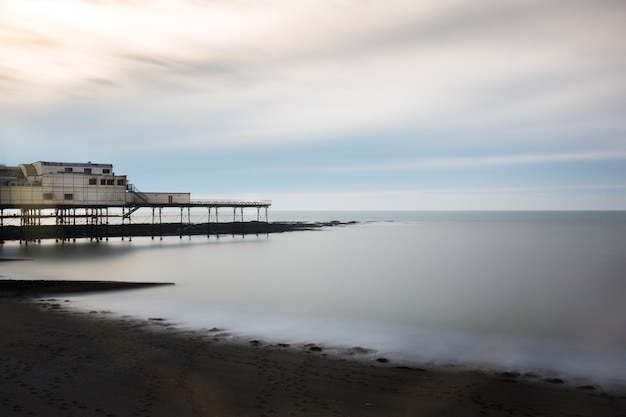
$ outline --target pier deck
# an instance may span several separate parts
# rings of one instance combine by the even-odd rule
[[[0,244],[7,240],[18,240],[26,243],[51,238],[60,241],[74,241],[78,238],[88,238],[92,240],[107,240],[111,237],[131,238],[138,235],[163,238],[164,235],[193,235],[204,234],[211,235],[249,233],[261,233],[268,230],[268,209],[271,205],[271,201],[233,200],[203,200],[183,203],[159,203],[135,202],[131,204],[108,205],[98,204],[46,204],[14,206],[0,204]],[[245,211],[256,210],[256,216],[246,218]],[[223,212],[229,211],[230,215]]]

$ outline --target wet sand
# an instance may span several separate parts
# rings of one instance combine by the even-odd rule
[[[69,304],[62,298],[33,299],[4,297],[0,299],[0,415],[5,416],[223,416],[598,416],[626,416],[626,394],[617,392],[608,393],[593,386],[575,387],[561,381],[528,381],[513,373],[493,375],[473,371],[431,370],[408,368],[374,360],[358,361],[361,349],[354,349],[354,360],[326,358],[323,346],[291,346],[253,341],[233,341],[225,331],[218,329],[192,332],[180,330],[158,317],[141,321],[130,318],[119,318],[108,312],[79,312],[66,308]]]

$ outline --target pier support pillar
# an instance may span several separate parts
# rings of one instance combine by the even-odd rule
[[[210,231],[211,213],[211,208],[209,205],[208,209],[207,226],[207,238],[210,238]]]
[[[155,222],[155,207],[152,207],[152,213],[151,230],[151,240],[154,240]]]
[[[187,207],[187,218],[188,236],[189,240],[191,240],[192,235],[192,231],[191,212],[191,208],[189,207]]]
[[[183,207],[181,207],[180,210],[180,223],[179,238],[182,239],[183,233]]]
[[[73,233],[72,241],[75,242],[76,242],[76,210],[77,209],[73,208],[72,213],[72,221],[73,229],[72,227]]]
[[[240,208],[241,216],[241,223],[242,237],[245,237],[245,230],[244,213],[244,208],[242,207]]]
[[[162,223],[162,207],[159,207],[159,229],[160,239],[162,242],[163,238]]]

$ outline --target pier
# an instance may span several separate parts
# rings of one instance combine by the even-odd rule
[[[272,203],[267,200],[254,201],[240,200],[215,200],[199,201],[191,199],[190,192],[143,192],[127,181],[126,175],[115,175],[112,164],[53,162],[39,161],[14,167],[0,166],[0,242],[7,240],[18,240],[25,243],[51,239],[63,242],[84,238],[99,241],[115,237],[132,240],[132,236],[148,236],[152,238],[176,235],[180,237],[204,234],[208,235],[262,233],[269,231],[268,210]]]
[[[79,238],[101,241],[114,237],[131,240],[135,236],[148,236],[153,239],[176,235],[180,237],[206,234],[208,236],[257,234],[269,232],[268,208],[272,205],[270,201],[247,201],[214,200],[210,201],[196,201],[185,204],[151,204],[147,203],[121,206],[83,205],[10,207],[0,204],[0,244],[7,240],[18,240],[25,243],[51,239],[62,242],[75,241]]]

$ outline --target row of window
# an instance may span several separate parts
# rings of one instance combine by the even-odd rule
[[[75,170],[71,167],[65,167],[64,173],[73,173],[74,171]],[[92,168],[84,168],[84,171],[82,171],[86,174],[91,174],[92,172]],[[102,173],[105,174],[110,174],[112,170],[104,168],[106,169],[102,169]]]
[[[52,193],[44,193],[43,195],[43,199],[46,200],[53,200],[54,198],[54,194]],[[73,194],[71,193],[68,193],[64,194],[64,200],[73,200]]]
[[[44,193],[43,195],[43,199],[46,200],[53,200],[54,198],[54,193]],[[73,194],[71,193],[65,193],[64,196],[64,200],[73,200]]]
[[[100,185],[116,185],[116,180],[112,179],[101,179],[100,181]],[[89,185],[97,185],[97,179],[95,178],[90,178],[89,181]],[[126,181],[122,179],[118,179],[117,181],[117,185],[120,186],[124,186]]]

